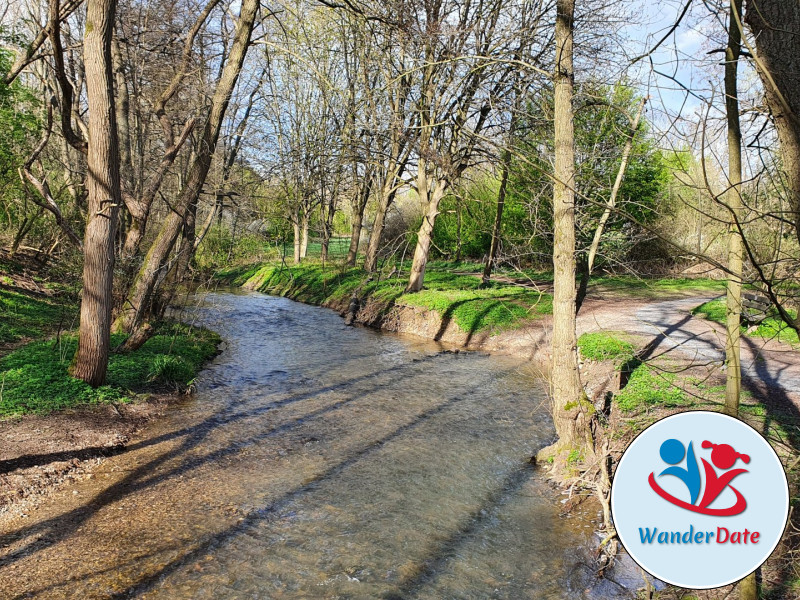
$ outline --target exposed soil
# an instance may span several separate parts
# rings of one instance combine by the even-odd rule
[[[180,402],[181,397],[176,395],[154,395],[145,400],[115,406],[107,405],[64,411],[43,416],[32,415],[0,422],[0,513],[8,511],[12,506],[16,512],[25,512],[36,507],[47,494],[57,487],[79,479],[92,478],[92,470],[106,458],[123,451],[129,442],[144,425],[164,412],[168,406]]]

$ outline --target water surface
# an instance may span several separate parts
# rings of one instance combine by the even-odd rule
[[[477,353],[448,353],[435,344],[345,325],[334,312],[255,293],[219,293],[206,296],[195,317],[227,339],[225,350],[198,378],[196,394],[145,431],[142,440],[98,467],[93,478],[62,489],[29,517],[0,520],[0,597],[9,598],[271,599],[276,598],[574,598],[583,592],[574,586],[578,547],[588,543],[586,522],[561,518],[559,497],[528,464],[529,457],[554,438],[542,385],[527,362]]]

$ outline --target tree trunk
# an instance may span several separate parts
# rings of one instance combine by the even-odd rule
[[[173,280],[175,285],[180,284],[185,278],[190,269],[191,262],[194,255],[196,235],[196,225],[197,203],[193,202],[187,211],[182,233],[179,254],[178,256]]]
[[[308,212],[305,208],[302,213],[301,222],[301,230],[300,253],[300,258],[307,258],[307,253],[309,238],[309,223],[310,219],[308,213]]]
[[[351,203],[352,211],[352,219],[350,244],[346,260],[347,266],[355,266],[357,258],[363,224],[364,213],[371,193],[372,185],[372,175],[366,175],[366,181],[361,184],[355,198]]]
[[[420,159],[420,172],[418,176],[418,189],[421,199],[427,200],[427,208],[419,230],[408,284],[406,290],[408,292],[416,292],[423,289],[425,271],[436,218],[439,213],[439,205],[444,193],[444,183],[435,180],[432,190],[430,186],[430,178],[424,173],[425,161]]]
[[[113,270],[115,257],[114,244],[118,214],[121,203],[118,144],[112,73],[111,44],[116,8],[116,0],[88,0],[84,49],[87,96],[89,111],[88,127],[89,133],[87,183],[89,212],[84,241],[84,258],[83,285],[80,315],[79,344],[72,368],[72,375],[95,387],[102,385],[105,381],[110,345]]]
[[[508,179],[511,154],[509,149],[504,149],[502,159],[502,169],[500,185],[498,191],[496,211],[492,232],[492,236],[489,253],[484,269],[482,278],[483,286],[488,284],[496,261],[499,248],[503,213]]]
[[[360,242],[361,231],[363,226],[363,207],[362,209],[353,213],[351,229],[350,244],[346,260],[346,265],[351,266],[355,266],[357,260],[358,250]]]
[[[740,336],[742,280],[743,270],[743,243],[740,235],[739,224],[743,209],[740,186],[742,181],[742,139],[740,126],[738,92],[738,63],[741,51],[741,28],[742,0],[730,0],[730,14],[725,65],[725,76],[728,164],[728,188],[724,196],[730,215],[731,222],[728,237],[728,275],[726,299],[726,389],[724,412],[738,418],[741,388]],[[758,600],[755,571],[739,582],[739,600]]]
[[[293,247],[294,251],[293,258],[295,265],[299,265],[301,261],[301,244],[300,221],[299,208],[294,210],[293,229],[294,236],[293,239]]]
[[[738,224],[742,209],[742,200],[740,194],[740,186],[742,179],[741,133],[739,118],[739,108],[737,82],[738,64],[740,54],[741,34],[733,12],[741,14],[742,0],[730,0],[731,13],[726,51],[725,74],[728,162],[728,188],[724,196],[731,218],[728,237],[728,262],[729,274],[727,283],[726,306],[726,387],[725,412],[732,416],[738,416],[741,382],[740,347],[741,297],[743,263],[743,249]]]
[[[385,224],[386,216],[395,196],[395,190],[388,191],[384,185],[379,201],[369,240],[364,266],[365,271],[372,273],[377,269],[377,265]]]
[[[117,330],[132,331],[143,319],[152,295],[156,290],[157,284],[182,227],[187,209],[197,199],[208,174],[227,107],[239,76],[250,41],[259,5],[258,0],[243,0],[231,50],[214,94],[196,154],[185,183],[170,213],[163,223],[132,285],[127,303],[115,325]]]
[[[581,383],[578,366],[575,311],[576,299],[575,277],[576,273],[575,248],[575,157],[573,111],[573,88],[574,84],[573,53],[574,0],[557,0],[557,16],[555,33],[556,59],[554,78],[554,110],[555,176],[553,205],[554,215],[554,232],[553,255],[554,277],[551,383],[554,421],[559,438],[557,443],[542,452],[543,457],[553,456],[556,468],[564,468],[568,454],[586,460],[594,455],[590,422],[594,409],[587,399]]]
[[[766,101],[774,120],[780,144],[782,164],[786,177],[796,236],[800,241],[800,79],[797,75],[800,71],[800,35],[796,35],[800,27],[800,4],[795,0],[747,0],[747,13],[746,18],[755,39],[756,65],[763,83]],[[741,10],[733,17],[740,25]]]

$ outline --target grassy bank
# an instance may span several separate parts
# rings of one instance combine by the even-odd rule
[[[443,318],[451,318],[464,333],[473,333],[489,330],[493,332],[514,328],[552,312],[552,295],[512,283],[494,282],[482,287],[480,278],[444,263],[432,263],[426,273],[424,291],[411,294],[405,293],[406,276],[395,276],[382,279],[371,276],[360,268],[344,268],[334,265],[309,262],[296,266],[274,264],[228,269],[217,274],[218,280],[231,285],[242,285],[261,292],[284,296],[310,304],[339,307],[346,307],[353,295],[358,298],[361,306],[370,305],[377,311],[387,310],[394,306],[420,307],[437,312]]]
[[[39,338],[59,328],[68,329],[74,326],[77,319],[78,309],[77,303],[68,297],[55,297],[41,296],[6,288],[0,288],[0,344],[9,344],[28,338]]]
[[[204,362],[215,355],[219,337],[208,330],[177,323],[163,323],[158,327],[155,335],[137,351],[129,354],[111,354],[106,385],[95,388],[69,376],[69,367],[77,348],[78,302],[70,295],[50,297],[4,286],[0,291],[0,343],[13,350],[0,358],[0,418],[34,413],[41,414],[72,407],[110,402],[117,403],[130,401],[138,394],[157,391],[172,391],[189,386]],[[125,335],[113,335],[112,348],[124,342]]]
[[[204,362],[214,356],[220,339],[216,334],[207,330],[178,323],[164,323],[159,326],[156,334],[138,350],[129,354],[114,354],[110,355],[106,386],[94,388],[69,375],[69,367],[77,348],[77,336],[70,334],[51,340],[41,340],[28,343],[0,359],[0,418],[31,413],[41,414],[77,406],[113,402],[128,402],[137,394],[160,391],[174,391],[189,386]],[[125,340],[125,335],[113,335],[112,348]]]

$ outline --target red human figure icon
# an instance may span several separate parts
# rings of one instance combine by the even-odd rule
[[[718,476],[715,470],[705,459],[701,459],[705,472],[705,490],[699,506],[703,508],[708,507],[730,483],[737,476],[748,471],[744,469],[733,469]],[[727,444],[714,444],[709,441],[703,441],[701,446],[705,449],[712,448],[711,459],[713,464],[718,468],[724,470],[733,466],[739,458],[746,464],[750,462],[750,456],[736,452],[733,447]],[[746,501],[739,491],[731,485],[730,487],[738,499],[733,509],[740,509],[730,514],[738,514],[746,508]]]

